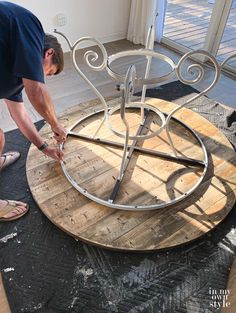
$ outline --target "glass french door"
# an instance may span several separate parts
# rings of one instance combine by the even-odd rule
[[[218,61],[222,62],[233,53],[236,53],[236,0],[157,0],[158,6],[157,30],[159,30],[157,41],[161,42],[182,53],[185,53],[192,50],[203,49],[208,51],[217,57]],[[227,70],[236,74],[236,58],[234,58],[225,66]]]

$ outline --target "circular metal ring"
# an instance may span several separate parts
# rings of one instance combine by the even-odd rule
[[[188,191],[184,193],[172,200],[167,201],[156,204],[146,205],[141,205],[121,204],[109,201],[109,199],[105,200],[94,195],[84,188],[71,177],[66,168],[66,166],[62,161],[61,164],[62,170],[65,176],[74,188],[78,190],[82,194],[91,200],[97,202],[97,203],[111,208],[123,210],[134,211],[144,211],[160,209],[170,206],[182,201],[188,197],[199,187],[203,180],[207,172],[208,166],[208,157],[206,148],[203,142],[196,132],[189,127],[184,123],[176,118],[171,117],[174,121],[178,123],[188,130],[195,138],[200,146],[202,150],[204,157],[202,161],[204,165],[201,176],[197,182]],[[82,118],[70,128],[68,136],[72,130],[80,124],[84,122],[85,120],[90,118],[97,114],[103,113],[105,110],[100,110],[96,112],[88,115]],[[60,145],[61,150],[64,145]]]
[[[122,82],[124,82],[125,78],[125,76],[121,75],[113,70],[111,69],[111,65],[114,61],[119,59],[123,57],[132,56],[141,56],[152,57],[156,59],[162,60],[170,65],[171,69],[168,73],[162,76],[153,78],[136,78],[135,81],[135,85],[141,86],[146,85],[151,85],[166,81],[167,80],[171,78],[174,73],[176,65],[175,64],[170,58],[164,55],[151,50],[145,49],[141,49],[139,50],[130,50],[114,54],[108,57],[106,71],[107,69],[108,74],[117,81]]]

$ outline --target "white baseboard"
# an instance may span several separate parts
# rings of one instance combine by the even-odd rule
[[[126,32],[119,32],[121,33],[116,33],[101,37],[93,37],[98,40],[102,43],[107,43],[109,42],[121,40],[126,38],[127,34]],[[97,44],[93,43],[95,42],[90,41],[86,41],[86,42],[81,43],[77,49],[81,49],[91,47]],[[69,52],[69,48],[65,45],[63,48],[64,53],[65,53]],[[90,36],[89,34],[88,36]]]
[[[127,33],[125,32],[119,32],[121,33],[117,33],[111,34],[103,37],[97,38],[103,43],[104,43],[120,40],[125,39],[127,37]]]

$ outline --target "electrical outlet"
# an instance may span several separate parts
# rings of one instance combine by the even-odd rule
[[[55,26],[61,27],[59,26],[65,26],[66,24],[66,15],[63,13],[58,13],[55,17]]]

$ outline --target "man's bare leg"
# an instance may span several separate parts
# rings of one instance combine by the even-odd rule
[[[7,219],[15,217],[24,213],[27,209],[27,204],[22,202],[16,202],[17,204],[18,205],[14,208],[8,213],[3,216]],[[0,128],[0,166],[1,164],[1,156],[3,152],[5,143],[5,137],[3,132]],[[0,200],[0,215],[2,219],[1,210],[3,210],[9,204],[6,200]]]
[[[3,132],[0,128],[0,155],[1,157],[4,148],[5,142],[5,137]]]

